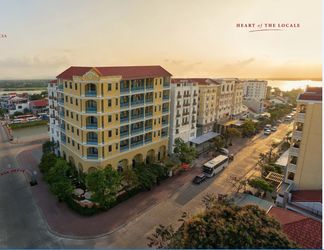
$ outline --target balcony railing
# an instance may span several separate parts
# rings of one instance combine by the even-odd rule
[[[152,124],[145,126],[145,131],[149,131],[152,130]]]
[[[129,136],[129,132],[127,131],[124,131],[120,132],[120,137],[123,138],[128,137]]]
[[[167,137],[168,135],[168,133],[167,132],[163,132],[162,135],[162,137]]]
[[[95,107],[86,107],[86,113],[96,113],[97,112],[97,108]]]
[[[170,87],[170,82],[163,82],[163,87]]]
[[[196,114],[196,110],[194,110],[193,109],[192,114]]]
[[[150,112],[146,112],[145,115],[146,117],[150,117],[153,116],[153,111],[148,111]]]
[[[163,96],[163,100],[169,100],[169,95],[165,95],[167,96]]]
[[[143,92],[144,90],[144,86],[139,86],[137,87],[132,87],[131,90],[133,92]]]
[[[121,117],[120,120],[121,123],[125,123],[129,122],[129,117]]]
[[[138,141],[136,142],[131,142],[131,147],[133,148],[138,147],[143,145],[143,141]]]
[[[146,90],[153,90],[154,89],[154,85],[152,84],[148,84],[150,85],[146,85]]]
[[[144,118],[144,114],[139,114],[141,115],[132,115],[131,118],[132,121],[137,120],[143,119]]]
[[[60,128],[62,131],[65,131],[65,126],[63,125],[61,125]]]
[[[87,157],[87,159],[98,159],[98,154],[88,154]]]
[[[85,92],[85,96],[88,97],[93,97],[97,96],[97,92],[92,90],[89,90]]]
[[[58,90],[63,91],[63,84],[59,84],[61,85],[58,85]]]
[[[142,128],[132,129],[131,132],[132,135],[140,134],[144,132],[143,126]]]
[[[128,151],[129,150],[129,146],[128,145],[124,145],[122,146],[121,144],[120,148],[120,152]]]
[[[296,120],[298,122],[304,123],[305,121],[305,113],[297,113]]]
[[[120,92],[123,93],[129,93],[130,89],[129,87],[121,87]]]
[[[129,102],[120,102],[120,107],[129,107]]]
[[[162,112],[165,113],[169,112],[169,109],[168,108],[164,108],[163,107]]]
[[[87,142],[88,145],[98,145],[98,140],[96,139],[88,139]]]
[[[64,105],[64,99],[60,98],[59,100],[58,98],[58,103],[62,105]]]
[[[149,143],[152,142],[152,137],[148,138],[145,138],[145,143]]]
[[[162,124],[163,126],[168,125],[168,121],[166,120],[167,121],[162,121]]]
[[[295,174],[297,167],[295,164],[288,163],[287,167],[287,171],[292,172],[294,172]]]
[[[64,112],[60,112],[60,117],[63,118],[65,117]]]
[[[184,116],[189,115],[189,112],[183,112],[183,114]]]
[[[151,99],[146,99],[145,102],[146,104],[153,103],[153,98],[149,98]]]
[[[97,123],[92,123],[94,124],[86,124],[86,128],[89,129],[97,129],[98,127]]]
[[[180,117],[181,115],[182,114],[178,113],[177,112],[176,117]]]
[[[133,106],[139,106],[144,104],[144,100],[139,100],[141,101],[132,101],[131,104]]]
[[[293,146],[293,147],[290,148],[290,154],[294,156],[297,156],[298,157],[299,152],[299,148]]]

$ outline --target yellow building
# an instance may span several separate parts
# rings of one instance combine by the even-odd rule
[[[297,111],[294,122],[294,125],[288,163],[285,175],[285,182],[293,185],[293,190],[309,190],[322,189],[322,88],[317,88],[309,87],[306,92],[300,95],[297,100]]]
[[[150,162],[162,160],[166,155],[168,144],[170,107],[170,80],[171,74],[160,66],[133,66],[129,67],[71,67],[57,76],[61,123],[61,139],[60,147],[61,155],[80,170],[86,172],[109,166],[118,169],[143,161]]]

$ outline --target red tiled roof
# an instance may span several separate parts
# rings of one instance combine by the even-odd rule
[[[44,100],[39,100],[31,101],[30,104],[31,106],[40,107],[44,107],[48,105],[48,100],[46,99],[42,99]]]
[[[72,66],[57,76],[57,78],[68,80],[72,80],[72,76],[81,76],[83,75],[92,69],[94,69],[99,75],[104,76],[122,76],[122,79],[137,79],[145,77],[168,77],[172,76],[170,73],[160,66],[130,66],[108,67],[78,67]]]
[[[322,204],[322,190],[301,190],[297,191],[292,191],[292,196],[291,201],[294,202],[321,202]]]
[[[51,80],[50,83],[56,84],[57,82],[56,78],[55,80]]]
[[[298,100],[299,100],[322,101],[322,88],[320,87],[307,87],[306,91],[302,94],[300,94]]]
[[[322,249],[322,223],[313,219],[307,217],[303,215],[290,211],[286,209],[276,207],[272,207],[268,214],[272,215],[282,225],[283,231],[287,236],[290,239],[294,241],[299,245],[304,248],[317,248]]]

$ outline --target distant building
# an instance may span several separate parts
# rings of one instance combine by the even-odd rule
[[[28,98],[23,98],[16,96],[10,98],[9,97],[7,106],[9,113],[9,115],[14,115],[15,112],[19,112],[24,113],[24,110],[29,109],[29,107]]]
[[[282,104],[286,104],[287,102],[287,100],[285,98],[277,96],[273,96],[275,97],[271,97],[270,102],[272,105]]]
[[[243,95],[244,99],[243,100],[243,104],[255,111],[257,113],[263,113],[264,111],[264,100],[266,99],[267,89],[267,81],[255,80],[242,80],[243,84]]]
[[[33,114],[43,113],[48,111],[48,100],[46,99],[41,99],[43,100],[38,100],[30,101],[29,104],[29,108]]]
[[[179,78],[175,78],[171,80],[171,99],[170,128],[169,151],[171,153],[173,153],[174,146],[174,142],[176,138],[180,138],[187,143],[191,139],[196,138],[196,132],[198,97],[198,92],[199,90],[197,82],[191,80]]]

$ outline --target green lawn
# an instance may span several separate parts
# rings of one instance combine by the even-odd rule
[[[38,126],[47,125],[48,122],[45,120],[40,120],[36,121],[33,121],[24,123],[16,124],[11,124],[9,125],[11,129],[15,130],[16,129],[31,127]]]

